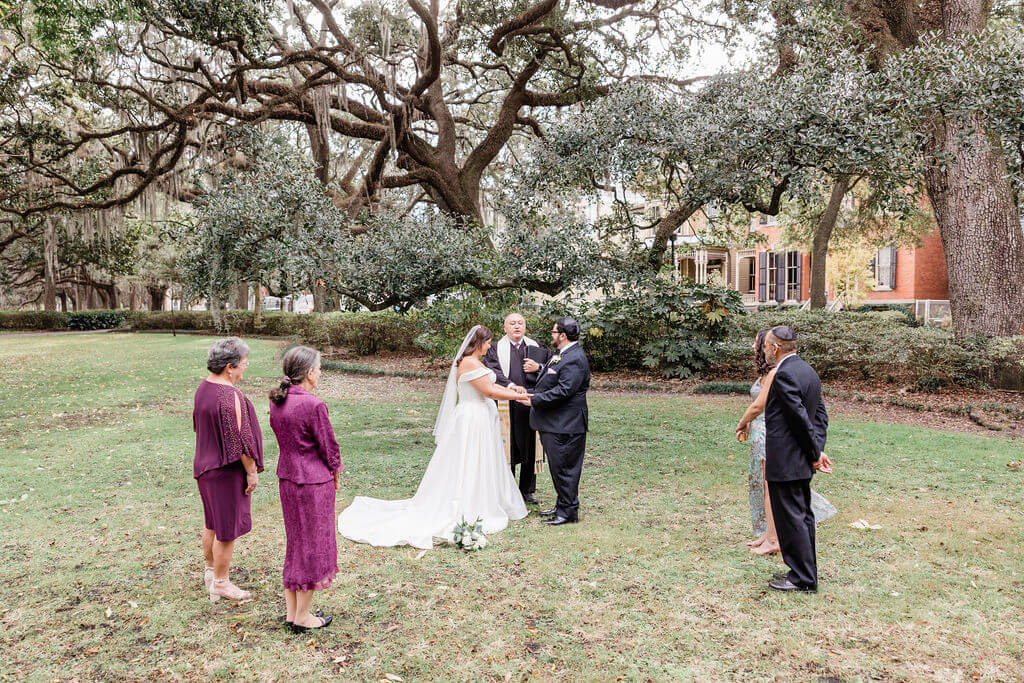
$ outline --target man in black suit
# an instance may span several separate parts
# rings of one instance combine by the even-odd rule
[[[522,402],[532,406],[530,424],[540,435],[542,445],[547,456],[557,499],[556,506],[542,514],[550,517],[543,522],[552,526],[577,522],[579,508],[578,493],[588,426],[588,411],[586,396],[590,380],[589,362],[578,342],[580,332],[577,322],[570,318],[558,318],[551,332],[552,344],[558,351],[541,369],[532,397]]]
[[[821,393],[821,384],[817,373],[796,354],[797,338],[795,331],[789,326],[776,326],[765,338],[765,353],[767,360],[776,366],[765,407],[766,447],[765,478],[768,484],[770,501],[784,562],[791,570],[785,575],[776,575],[769,585],[774,590],[816,592],[818,582],[815,549],[815,523],[811,505],[810,484],[814,471],[831,472],[831,463],[823,451],[825,445],[828,419]]]
[[[526,336],[525,318],[520,313],[511,313],[506,316],[504,323],[505,336],[493,344],[482,360],[483,364],[495,372],[497,384],[512,389],[523,388],[528,392],[532,392],[536,383],[540,366],[550,358],[551,352],[544,346]],[[509,408],[510,430],[509,434],[511,466],[514,475],[516,466],[520,465],[519,487],[524,500],[527,504],[536,504],[536,434],[530,425],[530,408],[517,402],[510,402]]]

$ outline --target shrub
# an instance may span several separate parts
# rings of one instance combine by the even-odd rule
[[[407,350],[413,347],[417,332],[417,321],[415,315],[386,312],[336,312],[324,314],[311,314],[303,317],[308,318],[308,324],[302,332],[302,338],[305,343],[321,347],[327,345],[346,348],[359,355],[368,355],[386,351],[398,351]]]
[[[229,333],[235,335],[260,335],[296,338],[303,343],[320,348],[331,346],[343,347],[359,355],[366,355],[386,351],[406,350],[412,347],[416,332],[412,316],[404,316],[389,312],[340,312],[321,314],[301,314],[274,312],[265,314],[261,325],[255,326],[253,311],[223,311],[221,315]],[[128,320],[133,330],[169,330],[173,327],[182,330],[216,331],[210,311],[136,311],[128,314]]]
[[[522,292],[517,290],[482,292],[470,287],[461,287],[450,290],[416,313],[415,326],[418,333],[415,339],[415,345],[430,354],[431,358],[451,358],[470,329],[478,323],[488,327],[497,339],[503,335],[503,324],[505,316],[512,310],[521,312],[526,319],[528,336],[535,338],[544,343],[548,343],[547,326],[551,321],[542,318],[535,310],[527,310],[522,301]]]
[[[977,338],[958,338],[945,329],[917,326],[901,311],[832,313],[820,311],[778,310],[754,313],[738,320],[737,336],[717,350],[714,367],[716,373],[731,375],[745,371],[749,375],[752,361],[749,345],[758,329],[783,324],[791,325],[798,333],[800,355],[817,370],[823,379],[862,379],[892,382],[909,382],[928,389],[951,385],[974,386],[986,382],[992,362],[989,351],[990,341]]]
[[[699,384],[693,387],[692,393],[697,394],[725,394],[730,395],[734,394],[749,395],[751,388],[749,384],[741,382],[727,382],[720,381],[716,382],[707,382]]]
[[[1016,390],[1024,390],[1024,335],[993,340],[989,354],[991,362],[990,379],[993,385],[1000,388]]]
[[[0,311],[0,329],[7,330],[60,330],[68,328],[68,313],[57,311]]]
[[[126,315],[124,311],[110,310],[95,310],[67,313],[67,328],[74,330],[94,330],[118,328],[125,323]]]
[[[679,283],[662,278],[653,278],[637,283],[601,300],[583,305],[576,316],[581,325],[592,367],[599,369],[638,368],[643,367],[659,369],[664,376],[685,378],[704,370],[714,358],[717,344],[726,338],[743,312],[740,297],[735,291],[687,282]]]

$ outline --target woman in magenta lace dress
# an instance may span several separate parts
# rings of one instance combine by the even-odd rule
[[[193,425],[196,437],[194,471],[201,497],[204,513],[203,546],[206,563],[204,582],[212,602],[224,598],[239,600],[249,599],[250,593],[235,586],[228,576],[235,540],[251,530],[250,497],[258,483],[258,472],[263,470],[262,437],[253,404],[235,386],[242,378],[248,363],[249,348],[241,339],[231,337],[216,341],[209,350],[207,365],[210,374],[197,389],[194,399]]]
[[[310,613],[313,591],[327,589],[337,572],[335,512],[335,493],[340,487],[340,453],[325,403],[311,393],[317,387],[320,377],[320,354],[313,349],[301,346],[288,350],[283,359],[284,377],[280,385],[271,391],[270,422],[280,447],[277,471],[286,535],[286,551],[283,569],[283,581],[287,608],[286,623],[295,633],[324,627],[331,623],[332,617],[321,612]]]

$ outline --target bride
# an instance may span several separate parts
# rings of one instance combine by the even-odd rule
[[[527,396],[494,384],[495,373],[482,365],[481,358],[491,346],[492,334],[486,326],[476,325],[467,335],[453,361],[434,430],[436,448],[415,494],[411,499],[390,501],[357,496],[351,505],[339,515],[338,532],[350,540],[378,546],[408,545],[426,549],[431,548],[435,537],[451,541],[453,528],[464,520],[471,523],[481,518],[485,535],[505,529],[509,521],[526,517],[527,510],[507,462],[501,438],[497,409],[493,399],[516,400]]]

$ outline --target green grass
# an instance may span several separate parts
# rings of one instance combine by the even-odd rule
[[[247,605],[209,604],[201,587],[200,503],[192,475],[191,395],[201,377],[209,338],[148,335],[84,335],[6,339],[0,346],[0,572],[0,676],[38,678],[301,678],[334,674],[347,679],[378,680],[390,673],[411,680],[434,679],[775,679],[1015,679],[1024,666],[1024,532],[1020,523],[1023,475],[1005,466],[1024,457],[1021,442],[833,417],[828,451],[838,465],[836,474],[816,479],[816,486],[841,512],[818,529],[821,591],[817,596],[766,593],[765,578],[780,562],[750,556],[741,545],[750,533],[745,484],[748,450],[731,435],[744,400],[664,396],[593,397],[580,525],[544,528],[534,514],[493,537],[493,546],[473,555],[442,547],[422,556],[410,549],[377,549],[339,541],[339,579],[314,602],[335,615],[335,624],[316,636],[296,637],[279,628],[283,532],[273,469],[277,453],[262,396],[279,374],[276,342],[255,341],[245,384],[262,417],[268,466],[254,499],[255,530],[238,542],[233,577],[257,597]],[[436,382],[326,374],[324,388],[347,467],[338,509],[356,494],[405,498],[413,493],[432,450],[431,427],[441,387]],[[883,528],[862,532],[847,526],[861,517]],[[552,500],[547,473],[540,477],[540,498]]]

